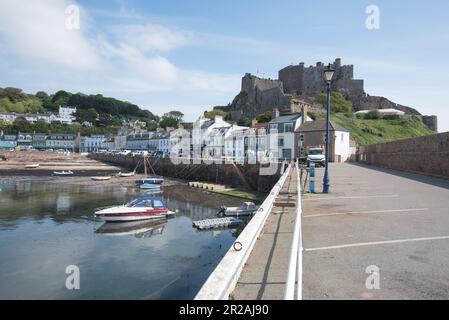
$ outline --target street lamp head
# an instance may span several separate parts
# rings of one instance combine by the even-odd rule
[[[334,68],[333,70],[331,64],[329,64],[327,68],[327,69],[324,70],[324,76],[327,83],[330,83],[332,80],[333,76],[335,72]]]

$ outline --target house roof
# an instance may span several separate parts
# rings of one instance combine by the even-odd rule
[[[326,121],[324,120],[318,120],[314,121],[309,121],[302,124],[300,126],[296,131],[297,132],[302,132],[321,131],[325,131],[326,129]],[[330,121],[330,130],[348,132],[350,131],[343,127],[332,121]]]
[[[302,114],[294,114],[290,115],[280,116],[274,119],[269,122],[271,124],[277,123],[281,123],[295,121],[302,116],[300,115]]]

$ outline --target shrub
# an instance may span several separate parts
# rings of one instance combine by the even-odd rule
[[[384,118],[382,119],[389,120],[398,120],[402,117],[399,115],[386,115],[382,117]]]
[[[382,118],[382,116],[378,110],[372,110],[367,113],[366,113],[364,118],[367,119],[371,119],[373,120]]]
[[[307,114],[311,119],[315,121],[317,118],[317,116],[315,112],[308,112]]]
[[[352,102],[348,100],[339,92],[331,92],[331,113],[343,113],[352,112],[352,106],[353,108]],[[319,103],[321,103],[325,108],[327,101],[327,94],[325,93],[319,93],[315,98],[315,100]]]

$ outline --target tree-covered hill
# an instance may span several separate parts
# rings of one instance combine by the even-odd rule
[[[124,118],[136,118],[147,122],[158,121],[158,117],[149,111],[142,109],[138,106],[129,102],[118,100],[114,98],[106,97],[100,94],[94,95],[88,95],[81,93],[70,93],[62,90],[50,95],[45,92],[40,91],[35,94],[28,94],[17,88],[7,87],[9,88],[0,88],[0,112],[32,113],[45,112],[58,112],[59,105],[76,107],[80,111],[76,116],[82,121],[90,120],[82,118],[92,116],[92,110],[97,113],[97,118],[102,118],[117,121]],[[84,112],[90,109],[90,114]]]

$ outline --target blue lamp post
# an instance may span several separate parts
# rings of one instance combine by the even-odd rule
[[[329,193],[330,181],[328,172],[329,154],[330,121],[330,101],[331,83],[335,70],[333,70],[330,63],[326,70],[324,70],[324,74],[325,80],[327,84],[327,102],[326,125],[326,140],[325,163],[325,171],[323,181],[323,193]]]

